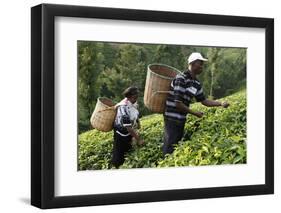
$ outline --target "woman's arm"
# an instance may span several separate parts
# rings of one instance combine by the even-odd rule
[[[126,128],[132,137],[135,138],[139,145],[141,145],[145,142],[140,138],[139,134],[137,134],[135,130],[131,127],[126,127]]]

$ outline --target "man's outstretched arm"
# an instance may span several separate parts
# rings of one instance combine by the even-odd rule
[[[219,101],[217,101],[205,99],[206,100],[204,100],[200,103],[203,104],[205,106],[209,107],[213,107],[224,106],[222,107],[226,108],[230,105],[229,104],[228,102],[223,102],[223,103]]]

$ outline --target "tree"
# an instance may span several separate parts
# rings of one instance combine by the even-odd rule
[[[104,68],[104,57],[101,51],[103,47],[103,45],[99,43],[89,42],[85,42],[79,41],[78,44],[78,100],[79,122],[79,129],[86,129],[90,127],[89,118],[94,108],[94,105],[96,101],[99,88],[97,86],[97,80],[99,75]]]
[[[120,44],[116,56],[114,65],[112,69],[105,69],[103,73],[99,76],[99,80],[102,84],[101,94],[113,99],[116,103],[122,99],[123,99],[122,93],[127,87],[132,86],[137,86],[140,91],[139,100],[140,110],[142,114],[147,114],[147,110],[143,104],[143,93],[145,85],[146,74],[147,64],[147,53],[142,45],[126,44]]]
[[[185,56],[182,51],[181,46],[173,45],[157,45],[155,49],[155,52],[153,58],[154,63],[160,63],[168,65],[176,68],[180,70],[184,69],[185,67]]]
[[[208,50],[207,57],[208,57],[209,69],[211,76],[210,83],[210,87],[209,96],[212,100],[214,96],[213,92],[215,84],[215,75],[220,72],[218,72],[219,56],[221,52],[221,49],[217,48],[211,48]]]

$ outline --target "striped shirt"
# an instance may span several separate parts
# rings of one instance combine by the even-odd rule
[[[183,73],[178,74],[173,80],[171,83],[170,93],[169,94],[166,101],[165,117],[185,122],[187,113],[180,112],[176,107],[176,102],[180,102],[184,103],[188,108],[190,104],[193,97],[197,100],[196,101],[200,102],[206,99],[200,82],[196,79],[192,79],[190,72],[188,70]]]

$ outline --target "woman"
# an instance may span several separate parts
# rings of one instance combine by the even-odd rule
[[[132,147],[132,138],[135,138],[138,144],[141,145],[144,143],[137,132],[134,130],[136,127],[140,128],[139,121],[139,113],[137,107],[137,100],[139,92],[137,87],[129,87],[122,93],[125,97],[121,102],[116,105],[117,109],[117,113],[114,124],[114,138],[113,151],[112,164],[117,168],[124,163],[124,156]]]

